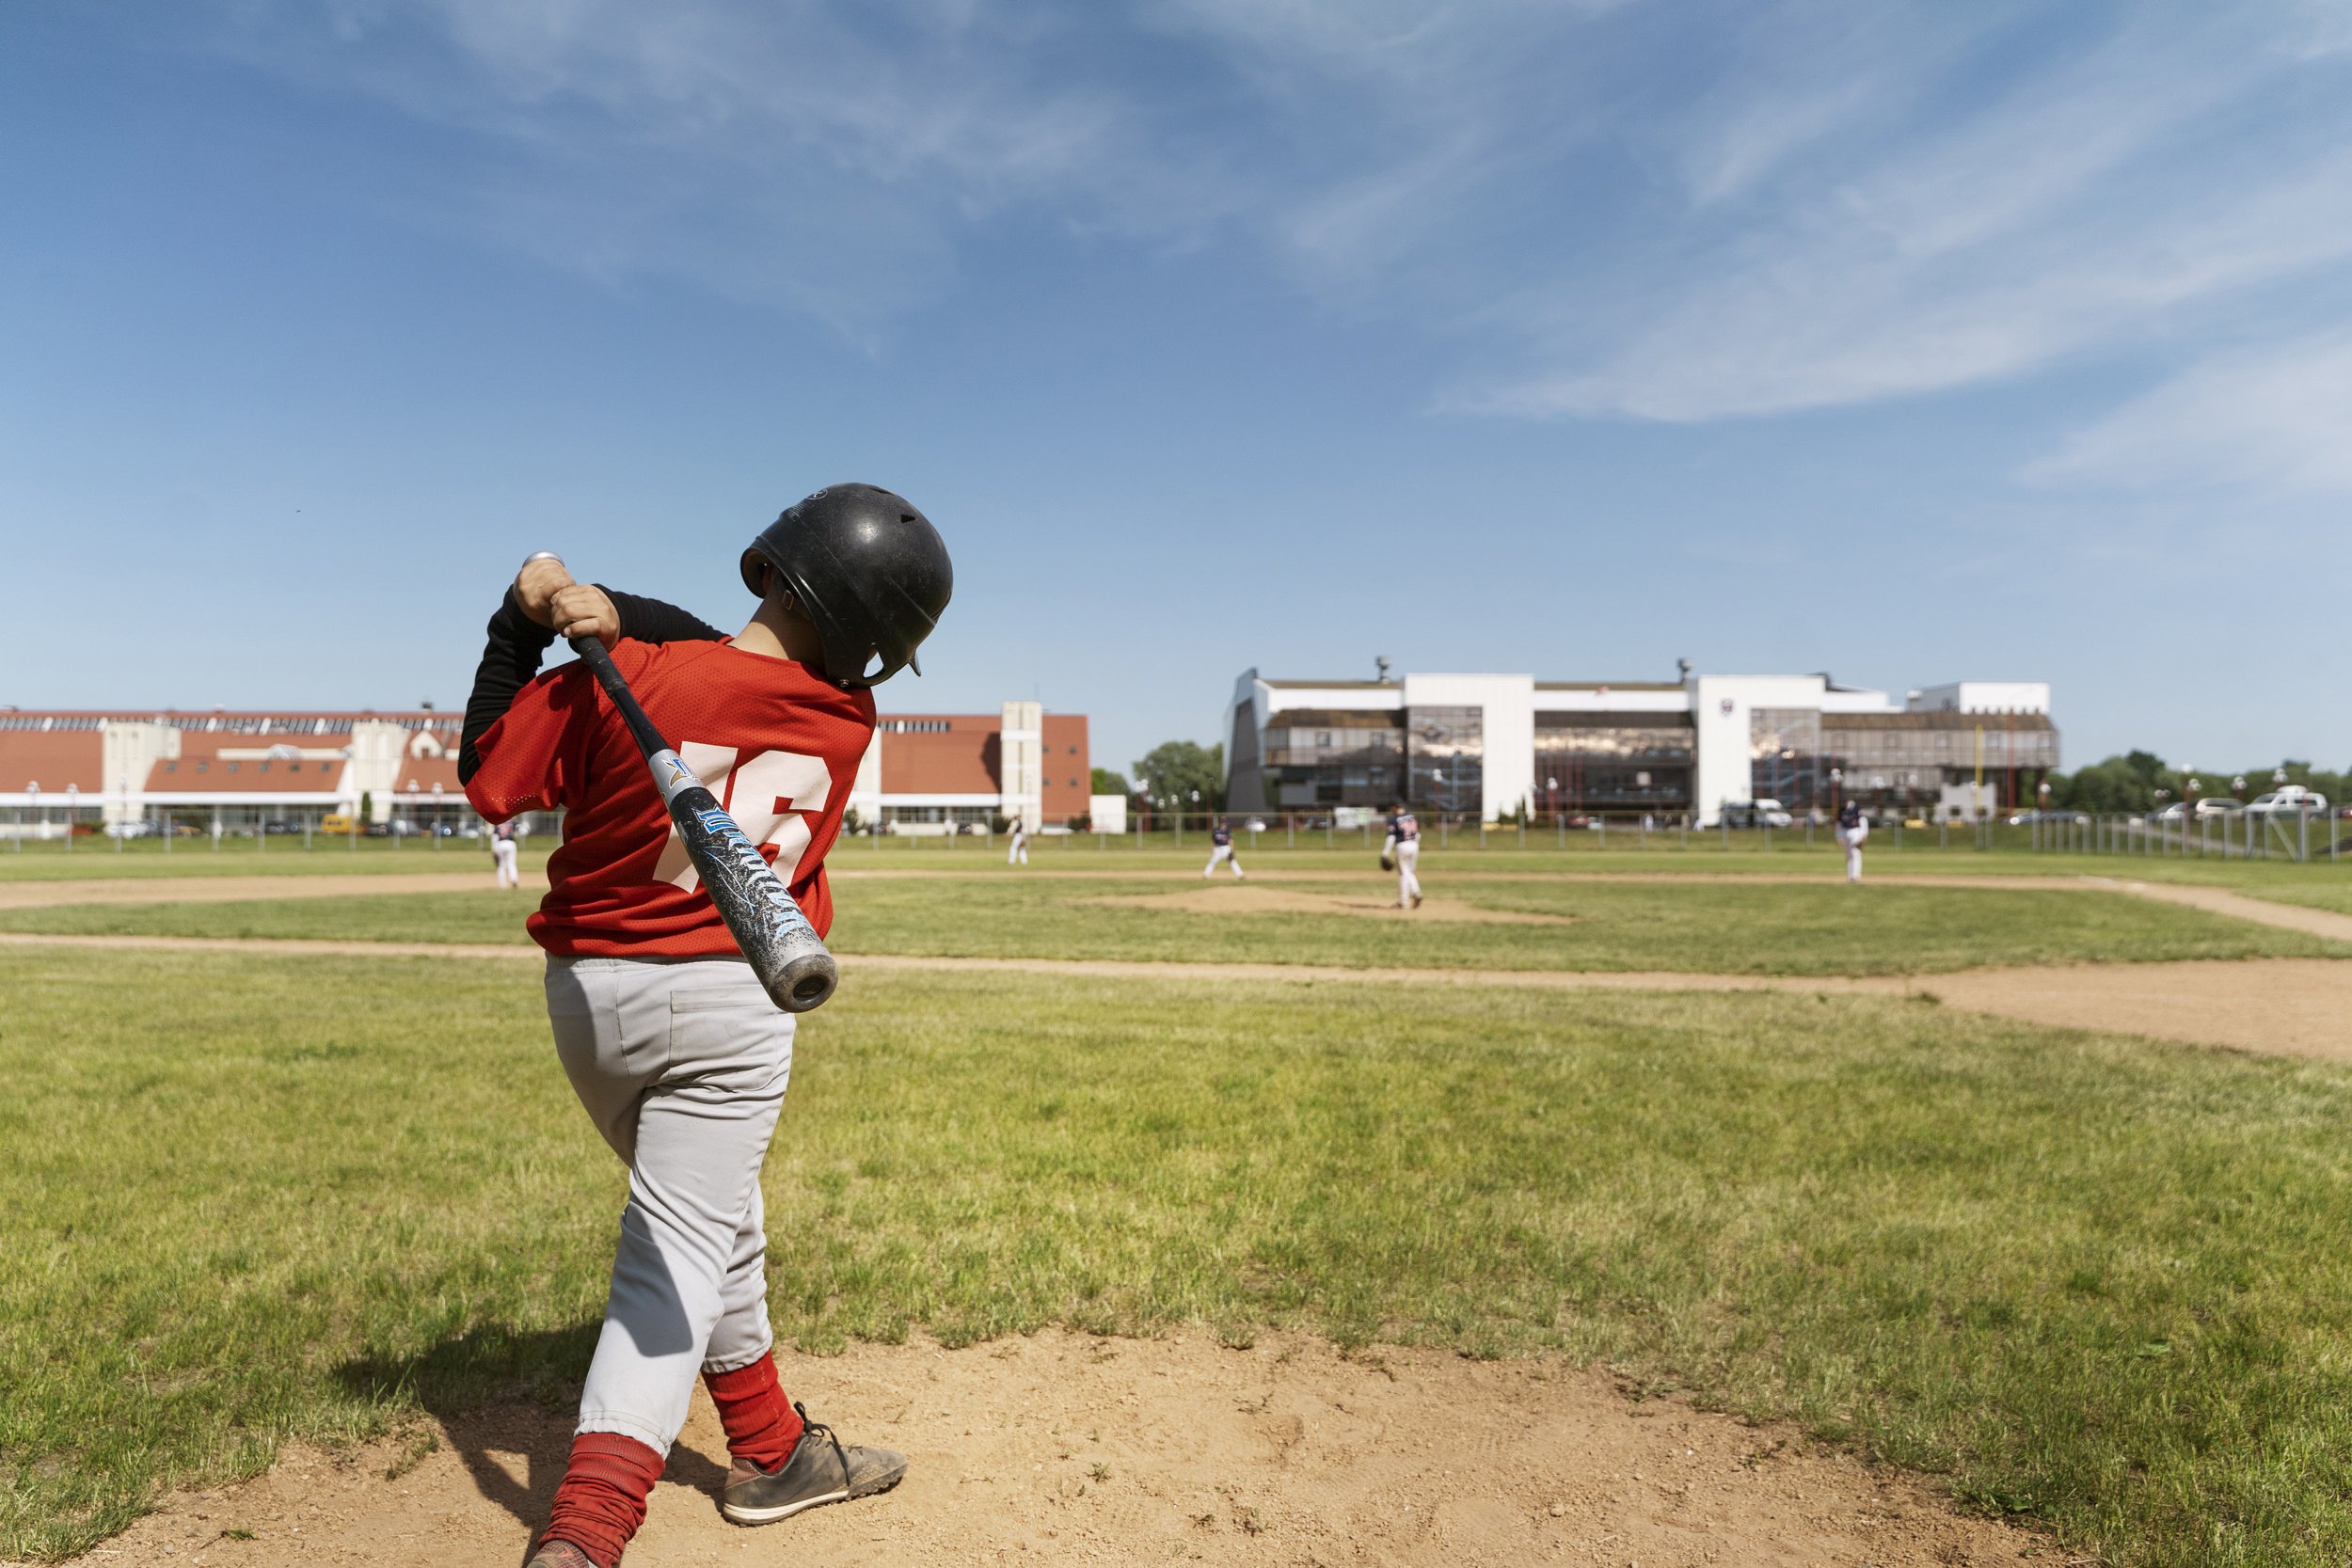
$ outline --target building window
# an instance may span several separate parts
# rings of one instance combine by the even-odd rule
[[[1407,716],[1407,795],[1415,804],[1442,812],[1479,811],[1483,805],[1483,708],[1472,706],[1423,706],[1411,709]]]

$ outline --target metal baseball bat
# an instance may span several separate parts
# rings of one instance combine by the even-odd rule
[[[838,980],[838,965],[801,909],[757,848],[655,729],[600,641],[592,635],[569,640],[628,725],[706,891],[765,990],[782,1011],[803,1014],[820,1006],[833,994]]]

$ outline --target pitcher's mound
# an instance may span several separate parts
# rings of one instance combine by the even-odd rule
[[[1489,910],[1446,897],[1427,897],[1418,909],[1407,911],[1396,908],[1392,894],[1385,898],[1367,894],[1322,894],[1292,888],[1220,882],[1173,895],[1109,895],[1092,902],[1121,907],[1203,913],[1295,913],[1340,914],[1370,918],[1441,922],[1558,926],[1574,925],[1572,916]]]
[[[930,1343],[856,1347],[839,1358],[785,1357],[786,1387],[850,1441],[894,1446],[912,1456],[908,1478],[892,1493],[748,1530],[724,1524],[715,1503],[726,1459],[715,1418],[701,1395],[628,1561],[635,1568],[787,1562],[834,1565],[1111,1564],[1350,1565],[1578,1563],[1802,1565],[1866,1562],[1884,1568],[2024,1565],[2042,1543],[2010,1526],[1959,1516],[1925,1486],[1768,1430],[1667,1401],[1629,1402],[1601,1374],[1538,1361],[1480,1363],[1439,1353],[1386,1349],[1352,1360],[1303,1337],[1233,1352],[1199,1338],[1103,1341],[1055,1332],[948,1353]],[[515,1568],[558,1480],[572,1427],[569,1411],[513,1408],[464,1417],[418,1433],[440,1445],[416,1462],[417,1437],[341,1454],[305,1449],[247,1486],[180,1497],[84,1560],[265,1568],[430,1563],[439,1568]]]

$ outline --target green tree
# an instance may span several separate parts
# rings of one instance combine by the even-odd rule
[[[1154,802],[1168,801],[1167,808],[1187,812],[1223,809],[1223,763],[1221,744],[1204,748],[1194,742],[1180,740],[1162,743],[1132,765],[1138,785]]]
[[[1091,792],[1096,795],[1126,795],[1131,791],[1125,776],[1116,770],[1099,767],[1091,768]]]
[[[2154,784],[2130,758],[2113,756],[2067,775],[2053,774],[2051,781],[2053,805],[2096,814],[2143,813],[2153,802]]]

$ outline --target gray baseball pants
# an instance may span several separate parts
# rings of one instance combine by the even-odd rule
[[[749,1366],[771,1349],[760,1172],[788,1083],[795,1019],[777,1010],[742,960],[650,960],[549,957],[544,987],[558,1055],[584,1109],[630,1172],[606,1314],[584,1389],[578,1431],[624,1433],[665,1455],[684,1423],[698,1373]]]

